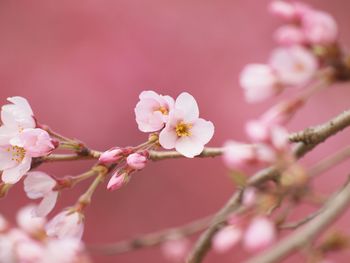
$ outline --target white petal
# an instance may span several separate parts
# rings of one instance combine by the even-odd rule
[[[10,97],[7,99],[10,103],[11,102],[21,108],[25,112],[29,115],[33,115],[33,112],[28,102],[25,98],[18,96],[14,96],[16,97]]]
[[[34,199],[40,198],[52,191],[53,187],[56,185],[56,181],[48,175],[46,173],[42,172],[34,171],[36,172],[31,172],[27,173],[27,176],[24,181],[24,189],[26,193],[29,198]]]
[[[18,132],[17,129],[15,129],[5,126],[0,126],[0,145],[9,144],[10,139],[17,135]]]
[[[12,160],[12,152],[7,150],[7,149],[12,146],[8,145],[6,146],[4,146],[0,147],[0,171],[1,171],[15,167],[17,164],[18,163],[14,160]]]
[[[165,127],[160,133],[159,138],[159,142],[161,146],[165,149],[173,149],[175,146],[178,137],[174,128],[170,127]]]
[[[58,194],[58,192],[57,191],[53,191],[46,195],[44,197],[40,203],[36,208],[34,211],[34,214],[39,217],[44,217],[51,212],[55,205],[57,200]]]
[[[31,164],[31,158],[29,157],[25,157],[21,163],[13,168],[4,170],[2,174],[2,178],[3,182],[10,184],[13,184],[19,181],[25,173],[29,171]]]
[[[197,139],[196,140],[200,142],[204,145],[208,143],[211,139],[213,137],[214,131],[214,126],[212,122],[199,118],[199,119],[195,121],[191,130],[192,136],[193,136]]]
[[[184,92],[177,97],[175,104],[175,108],[180,110],[184,112],[184,121],[189,122],[190,122],[198,118],[199,116],[199,111],[197,103],[193,96],[188,93]]]
[[[175,147],[176,150],[183,155],[189,158],[193,158],[194,156],[198,155],[203,151],[204,147],[204,145],[199,141],[195,139],[197,138],[191,137],[183,137],[178,140],[177,141]]]

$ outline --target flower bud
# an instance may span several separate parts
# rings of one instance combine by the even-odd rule
[[[144,168],[146,166],[147,158],[147,157],[142,154],[138,153],[132,153],[134,154],[130,154],[127,158],[127,163],[129,167],[136,170],[140,170]]]
[[[114,147],[102,153],[100,157],[99,158],[99,163],[103,164],[107,164],[115,162],[119,160],[123,157],[123,151],[122,149],[118,147]]]

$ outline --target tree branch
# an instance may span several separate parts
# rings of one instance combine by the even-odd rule
[[[298,159],[331,136],[344,129],[345,127],[350,126],[350,110],[344,112],[327,122],[317,126],[306,129],[304,131],[293,134],[289,137],[291,142],[297,142],[302,141],[294,148],[294,154]],[[241,196],[243,190],[239,190],[231,196],[231,197],[213,218],[212,222],[209,227],[200,237],[191,252],[186,262],[189,263],[200,263],[207,253],[211,246],[211,241],[216,232],[224,226],[227,217],[239,207]],[[278,177],[279,171],[273,166],[262,170],[249,178],[247,186],[253,186]]]

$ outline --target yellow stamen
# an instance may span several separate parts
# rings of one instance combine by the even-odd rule
[[[169,113],[167,108],[163,106],[162,106],[157,110],[159,111],[164,115],[168,115],[168,113]]]
[[[192,128],[192,124],[187,124],[181,121],[182,122],[180,122],[176,125],[175,130],[177,134],[179,137],[183,137],[190,136],[191,134],[191,133],[190,129]]]
[[[12,154],[12,156],[11,160],[16,161],[18,164],[21,163],[25,156],[26,152],[24,148],[16,146],[10,146],[5,150]]]

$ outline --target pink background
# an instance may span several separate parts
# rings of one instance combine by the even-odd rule
[[[113,146],[135,145],[146,140],[147,136],[138,131],[134,118],[134,107],[142,90],[152,89],[175,97],[184,90],[193,94],[199,103],[201,116],[214,122],[217,130],[210,146],[220,146],[227,139],[245,140],[243,125],[247,119],[256,117],[271,105],[271,101],[256,105],[246,104],[238,84],[238,73],[247,62],[265,62],[273,46],[272,33],[280,21],[267,13],[267,0],[154,0],[150,1],[130,0],[108,0],[16,1],[0,1],[0,98],[3,105],[8,96],[21,95],[29,100],[39,120],[65,135],[78,138],[93,148],[103,150]],[[234,188],[220,159],[170,160],[149,164],[147,168],[135,175],[127,187],[115,192],[108,192],[102,187],[95,193],[92,206],[87,209],[85,241],[89,244],[115,241],[177,225],[211,214],[221,207]],[[347,84],[335,86],[315,96],[289,126],[292,131],[322,122],[348,108],[350,92]],[[308,2],[335,15],[341,29],[341,40],[346,47],[350,44],[349,18],[350,2],[345,0],[317,0]],[[157,247],[110,257],[94,255],[95,262],[165,262]],[[350,168],[348,163],[319,178],[317,186],[321,193],[327,193],[341,185]],[[0,212],[13,219],[18,208],[27,203],[21,182],[0,204]],[[48,164],[40,168],[57,176],[78,174],[88,168],[88,162],[82,161],[78,163]],[[345,145],[350,139],[349,130],[335,139],[331,139],[305,161],[310,164]],[[73,204],[87,186],[86,184],[63,193],[55,213],[62,208]],[[236,250],[224,255],[210,254],[205,262],[238,262],[247,255]],[[338,222],[348,232],[350,212]],[[347,262],[350,252],[334,257],[340,262]],[[305,207],[294,212],[293,217],[298,218],[310,207]],[[287,262],[301,262],[297,256]]]

